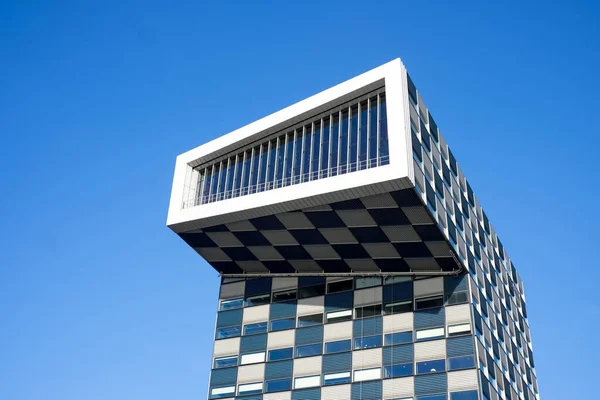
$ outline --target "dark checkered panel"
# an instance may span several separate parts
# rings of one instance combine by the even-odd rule
[[[328,273],[359,272],[412,272],[452,271],[460,268],[446,239],[413,189],[409,189],[357,199],[349,200],[322,206],[215,226],[179,235],[218,271],[224,273],[289,273],[324,272]]]

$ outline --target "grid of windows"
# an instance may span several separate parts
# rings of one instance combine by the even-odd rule
[[[319,118],[305,121],[296,128],[234,154],[225,157],[211,164],[200,167],[196,199],[183,207],[213,202],[352,172],[389,164],[389,147],[387,135],[387,122],[385,92],[375,92],[347,106],[337,108]]]

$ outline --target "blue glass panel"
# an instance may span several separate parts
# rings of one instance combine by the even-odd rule
[[[386,334],[384,337],[384,345],[388,346],[389,345],[394,345],[404,343],[411,343],[412,341],[412,331],[407,331],[409,332],[399,332],[390,334]]]
[[[388,366],[384,366],[384,378],[394,378],[408,376],[413,375],[413,363],[406,363],[404,364],[400,364]]]
[[[337,112],[335,115],[333,115],[331,130],[331,150],[330,161],[331,175],[337,175],[338,158],[339,134],[339,116]]]
[[[276,161],[275,181],[273,187],[279,187],[283,185],[281,181],[283,177],[284,163],[285,152],[286,150],[285,144],[286,136],[284,135],[279,138],[277,150]]]
[[[380,101],[379,120],[380,128],[379,151],[379,156],[383,159],[379,162],[384,165],[389,163],[389,145],[388,140],[387,121],[387,117],[386,102],[385,95],[381,94],[380,97]]]
[[[285,319],[275,320],[270,322],[270,331],[278,331],[295,328],[295,318],[287,318],[289,319]]]
[[[284,186],[291,184],[292,169],[293,161],[294,134],[293,132],[287,134],[287,140],[285,156],[285,166],[283,174],[283,182]]]
[[[340,134],[339,161],[339,173],[342,174],[346,173],[347,168],[348,156],[348,130],[349,126],[348,119],[348,111],[344,110],[342,113],[341,128]]]
[[[258,323],[248,324],[244,326],[244,335],[250,335],[252,334],[263,333],[267,331],[267,323],[265,322],[262,322]]]
[[[421,374],[439,372],[445,371],[445,360],[430,360],[432,361],[420,362],[417,363],[417,374]]]
[[[447,398],[445,394],[441,395],[425,396],[421,396],[417,397],[417,400],[446,400]]]
[[[315,124],[314,133],[313,131],[312,139],[311,162],[311,173],[310,178],[311,180],[318,179],[319,161],[320,139],[320,128],[321,130],[320,124]]]
[[[325,353],[334,353],[339,352],[350,351],[351,349],[351,340],[347,339],[349,340],[344,340],[332,342],[325,343]]]
[[[280,360],[289,359],[293,357],[293,348],[289,347],[291,348],[285,348],[273,350],[268,351],[268,360],[271,361],[275,361]]]
[[[368,103],[365,101],[360,104],[361,110],[360,109],[359,134],[359,140],[358,159],[359,163],[358,166],[358,170],[367,168],[367,153],[368,149],[367,147],[368,139],[367,135],[368,117]]]
[[[232,327],[218,328],[217,330],[216,339],[222,339],[226,338],[237,337],[241,335],[241,326],[230,326]]]
[[[256,193],[256,186],[258,178],[259,163],[260,155],[260,146],[258,146],[253,149],[253,154],[251,164],[250,182],[249,193]]]
[[[450,399],[453,400],[478,400],[478,394],[477,390],[470,390],[472,391],[455,392],[450,394]]]
[[[243,298],[237,298],[239,299],[224,300],[221,302],[220,307],[220,311],[224,311],[233,309],[242,308],[243,306]]]
[[[349,161],[348,159],[349,167],[349,171],[356,171],[357,167],[356,165],[357,161],[358,139],[358,106],[354,106],[351,108],[350,131],[349,154]]]
[[[267,173],[266,184],[266,190],[272,189],[274,180],[275,180],[276,158],[278,148],[277,144],[277,140],[272,140],[270,143],[270,147],[268,151]]]
[[[223,392],[225,393],[216,394],[212,394],[212,391],[220,388],[217,388],[211,387],[211,393],[209,397],[209,399],[219,399],[228,397],[232,396],[235,392],[235,385],[231,387],[231,391]]]
[[[315,344],[299,346],[296,347],[296,356],[297,358],[313,356],[322,354],[322,345],[320,342],[319,344]]]
[[[292,380],[290,379],[280,379],[282,380],[277,380],[267,381],[266,384],[266,388],[265,392],[268,393],[282,391],[291,390],[291,384]]]
[[[448,358],[448,368],[450,371],[453,370],[473,368],[475,367],[475,360],[474,356],[464,356],[460,357]]]
[[[303,138],[302,129],[298,129],[295,133],[294,147],[293,162],[293,176],[292,185],[300,182],[301,167],[302,151],[302,144]]]
[[[308,180],[308,175],[310,171],[310,161],[311,139],[311,129],[312,129],[311,125],[307,125],[305,129],[304,137],[303,142],[302,168],[302,175],[301,180],[304,181]]]
[[[231,158],[230,158],[227,170],[227,177],[225,189],[225,198],[229,198],[232,197],[233,182],[234,178],[235,166],[235,157]]]
[[[224,368],[228,367],[237,366],[238,360],[238,356],[231,356],[233,357],[228,357],[218,358],[214,360],[214,363],[213,368]]]
[[[324,375],[323,380],[323,385],[325,386],[343,384],[349,383],[351,382],[350,373],[348,372],[347,376],[335,376],[338,374],[329,374],[333,376],[331,377],[327,376],[329,375]]]
[[[381,347],[382,345],[382,337],[381,335],[377,335],[375,336],[363,337],[354,339],[354,348],[355,350],[372,348]]]
[[[321,152],[320,150],[321,158],[321,164],[319,168],[321,172],[320,173],[320,178],[328,176],[328,170],[329,164],[328,166],[329,154],[329,147],[330,119],[326,119],[324,122],[322,135],[321,146]]]

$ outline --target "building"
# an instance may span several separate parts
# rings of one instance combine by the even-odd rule
[[[177,159],[167,225],[222,275],[208,399],[320,400],[399,399],[432,400],[539,399],[522,281],[401,61],[397,59],[183,154]]]

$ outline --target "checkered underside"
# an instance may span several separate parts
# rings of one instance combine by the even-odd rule
[[[214,226],[179,234],[182,239],[192,247],[220,273],[308,273],[321,272],[332,273],[355,272],[414,272],[457,271],[461,269],[445,237],[413,188],[383,194],[344,201],[321,206]]]

